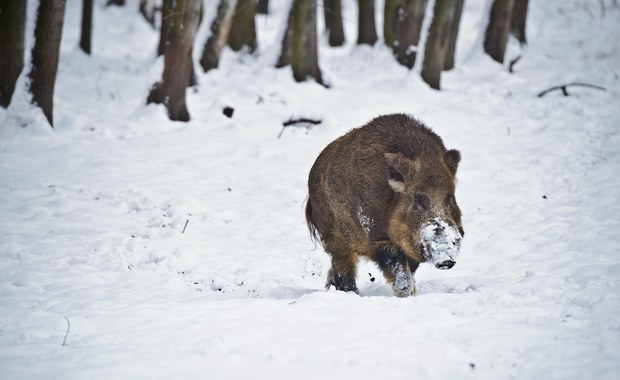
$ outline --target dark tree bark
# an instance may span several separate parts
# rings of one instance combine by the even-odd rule
[[[401,8],[401,4],[402,0],[385,0],[384,9],[383,29],[384,41],[385,45],[392,48],[395,38],[396,29],[396,25],[399,15],[399,11]]]
[[[269,13],[269,0],[258,0],[256,12],[259,14],[268,15]]]
[[[83,0],[83,7],[80,39],[79,46],[86,54],[90,55],[91,53],[92,30],[93,10],[93,0]]]
[[[316,25],[316,1],[294,0],[289,14],[287,28],[283,38],[281,54],[276,67],[283,67],[291,64],[294,78],[297,82],[305,81],[308,77],[312,78],[318,83],[323,84],[322,76],[318,64],[317,36]]]
[[[526,20],[528,4],[528,0],[514,0],[512,15],[511,26],[511,34],[517,38],[521,45],[526,44]]]
[[[323,4],[324,12],[325,24],[328,35],[329,45],[333,47],[343,46],[345,41],[342,18],[342,13],[341,0],[324,0],[324,6]]]
[[[217,14],[210,27],[211,31],[211,34],[206,41],[200,61],[201,66],[205,72],[218,67],[221,50],[226,45],[232,24],[232,20],[236,4],[236,0],[220,0],[217,11]]]
[[[427,0],[404,0],[401,4],[401,8],[397,10],[397,18],[395,21],[396,26],[393,44],[393,52],[398,62],[411,69],[415,63],[425,12],[427,5]]]
[[[164,54],[164,64],[163,81],[154,84],[146,103],[162,103],[168,108],[169,119],[179,121],[190,121],[190,116],[186,106],[185,98],[186,88],[189,82],[191,73],[191,51],[195,35],[197,30],[200,17],[201,0],[176,0],[171,15],[171,22],[167,40],[169,41]]]
[[[161,10],[161,21],[160,38],[157,52],[158,56],[164,55],[165,51],[168,41],[168,32],[170,29],[173,20],[172,15],[174,4],[174,0],[163,0]]]
[[[63,25],[66,0],[46,0],[39,3],[36,20],[35,31],[35,41],[32,50],[32,67],[29,74],[30,82],[30,91],[32,95],[34,104],[40,107],[51,126],[53,127],[53,95],[58,65],[60,45]]]
[[[456,45],[461,18],[463,8],[464,4],[464,0],[455,0],[455,2],[452,20],[450,28],[450,37],[448,48],[447,47],[443,70],[451,70],[454,66],[455,53],[456,49]]]
[[[193,47],[192,47],[189,52],[187,61],[189,73],[188,81],[187,86],[189,87],[193,87],[197,85],[198,83],[194,68],[193,55]]]
[[[491,56],[491,58],[500,63],[503,63],[508,34],[510,29],[512,17],[512,12],[514,0],[494,0],[491,8],[489,20],[485,35],[484,44],[484,51]]]
[[[357,44],[363,44],[374,45],[378,39],[376,30],[375,19],[375,0],[358,0],[358,37]]]
[[[235,51],[239,51],[246,45],[250,52],[254,52],[256,49],[256,36],[255,17],[256,7],[255,0],[237,0],[235,11],[233,17],[228,41],[228,45]]]
[[[436,0],[433,12],[433,18],[425,46],[424,59],[421,75],[424,81],[430,85],[433,89],[440,89],[440,76],[443,69],[447,50],[450,44],[450,34],[455,8],[454,0]]]
[[[0,102],[0,106],[6,108],[10,104],[17,80],[24,66],[24,35],[26,15],[26,1],[6,0],[0,0]]]

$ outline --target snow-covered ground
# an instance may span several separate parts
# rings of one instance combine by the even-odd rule
[[[153,55],[159,37],[137,14],[137,1],[124,8],[106,8],[97,0],[92,58],[78,51],[81,1],[68,1],[55,100],[55,131],[40,123],[41,116],[18,100],[7,110],[0,110],[0,379],[467,379],[618,379],[620,373],[620,9],[610,0],[529,1],[528,45],[521,51],[512,40],[508,58],[523,54],[512,75],[481,52],[481,33],[486,8],[483,1],[467,1],[458,45],[456,69],[442,76],[442,92],[431,91],[416,75],[395,63],[386,47],[355,47],[355,1],[344,1],[347,46],[332,50],[321,37],[320,64],[331,89],[311,83],[295,84],[289,69],[273,70],[287,2],[272,0],[273,15],[257,20],[260,54],[253,58],[224,51],[220,69],[199,76],[200,88],[187,92],[191,123],[169,122],[162,106],[144,105],[150,85],[161,76],[162,62]],[[323,289],[329,257],[310,241],[303,214],[307,174],[316,156],[334,138],[378,115],[402,111],[419,117],[462,154],[457,194],[466,233],[459,261],[449,272],[422,265],[417,274],[418,296],[396,299],[374,264],[363,263],[358,276],[359,295]],[[574,87],[567,98],[557,91],[539,99],[536,94],[545,88],[574,81],[604,86],[608,91]],[[310,129],[281,127],[290,116],[321,117],[323,123]],[[209,25],[202,25],[196,55],[200,53]],[[232,120],[221,114],[224,106],[235,107]]]

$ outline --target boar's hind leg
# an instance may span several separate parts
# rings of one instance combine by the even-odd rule
[[[379,242],[373,252],[373,259],[381,269],[387,281],[392,284],[394,294],[398,297],[406,297],[415,293],[415,283],[409,265],[408,261],[400,249],[388,242]]]
[[[332,267],[330,268],[325,286],[327,290],[333,285],[338,290],[347,292],[352,291],[358,294],[360,294],[356,285],[356,279],[357,255],[344,251],[327,249],[332,258]]]

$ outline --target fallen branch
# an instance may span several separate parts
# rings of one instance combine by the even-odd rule
[[[517,56],[517,57],[510,61],[509,66],[509,73],[513,73],[513,68],[516,63],[520,60],[522,56],[521,55]]]
[[[552,87],[539,93],[537,96],[542,97],[548,93],[552,91],[559,90],[561,90],[564,96],[569,96],[567,89],[568,86],[579,86],[584,87],[601,90],[602,91],[606,91],[606,88],[599,86],[585,83],[573,82],[574,83],[570,83],[558,86]]]
[[[289,119],[288,121],[284,122],[283,121],[283,126],[286,127],[297,124],[311,124],[315,125],[319,124],[323,121],[322,120],[318,120],[306,118],[301,118],[297,119]]]
[[[302,118],[294,119],[292,118],[287,121],[283,122],[283,126],[280,132],[277,137],[279,140],[287,127],[295,126],[299,126],[307,129],[311,129],[311,125],[317,125],[322,123],[322,120],[311,119],[307,118]]]
[[[187,219],[183,228],[182,233],[184,234],[188,224],[189,223],[189,219]]]

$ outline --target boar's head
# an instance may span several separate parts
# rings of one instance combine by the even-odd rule
[[[419,262],[430,262],[440,269],[449,269],[455,264],[464,232],[461,221],[461,213],[455,198],[455,177],[461,154],[456,150],[449,150],[444,153],[411,159],[400,153],[385,153],[387,172],[387,180],[394,193],[388,220],[388,232],[390,239],[400,246],[406,255]]]

